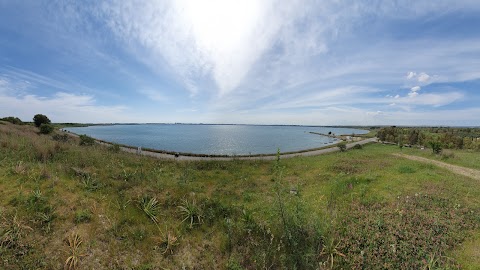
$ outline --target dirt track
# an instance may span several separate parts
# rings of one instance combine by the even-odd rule
[[[446,169],[454,173],[462,175],[478,180],[480,180],[480,171],[475,169],[467,168],[460,166],[454,165],[439,161],[429,159],[421,157],[408,155],[404,154],[398,154],[391,154],[400,157],[406,158],[412,160],[418,161],[435,165]]]

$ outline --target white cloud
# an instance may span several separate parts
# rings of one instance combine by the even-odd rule
[[[415,86],[410,89],[412,92],[416,92],[420,90],[422,88],[419,86]]]
[[[408,72],[406,77],[407,79],[411,79],[415,77],[416,75],[416,73],[411,71],[409,72]]]
[[[418,82],[426,83],[427,82],[430,80],[431,76],[427,74],[422,72],[422,73],[419,74],[417,80],[418,78]]]
[[[419,95],[417,92],[413,92],[413,91],[409,93],[408,92],[408,96],[411,98],[413,98]]]
[[[394,98],[396,99],[400,98],[400,95],[397,94]]]

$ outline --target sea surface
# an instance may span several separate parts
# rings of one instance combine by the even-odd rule
[[[331,132],[336,135],[365,134],[369,131],[359,129],[303,126],[270,126],[248,125],[211,125],[169,124],[136,124],[132,125],[112,125],[64,128],[64,129],[77,134],[84,134],[105,141],[138,147],[183,153],[228,155],[275,154],[279,148],[281,152],[292,152],[322,147],[336,142],[336,138],[309,133],[313,132],[327,134]]]

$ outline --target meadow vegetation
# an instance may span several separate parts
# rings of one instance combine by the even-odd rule
[[[0,269],[291,269],[478,269],[480,265],[480,192],[478,181],[455,174],[438,167],[392,156],[398,152],[421,156],[479,170],[479,152],[455,149],[445,158],[430,151],[378,144],[373,144],[327,155],[274,160],[186,161],[161,160],[122,152],[118,146],[105,146],[55,131],[50,134],[42,134],[33,126],[0,121]]]

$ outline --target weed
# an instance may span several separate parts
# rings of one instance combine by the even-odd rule
[[[403,165],[404,166],[400,166],[398,170],[400,174],[401,173],[403,174],[408,173],[414,173],[415,171],[415,169],[409,166]]]
[[[100,182],[94,178],[89,175],[87,176],[82,178],[82,181],[81,179],[84,189],[86,189],[88,191],[94,191],[98,190],[101,186]]]
[[[345,142],[341,142],[337,144],[337,146],[341,152],[345,152],[347,150],[347,146]]]
[[[186,199],[185,198],[182,202],[182,203],[179,207],[178,205],[179,211],[183,217],[182,222],[186,222],[185,221],[189,222],[189,227],[192,228],[196,224],[200,224],[202,223],[202,219],[203,217],[201,209],[196,203],[195,199],[191,199],[193,200],[191,202]]]
[[[326,259],[325,264],[329,264],[330,265],[330,269],[334,269],[334,265],[335,257],[339,256],[344,257],[346,256],[338,250],[340,243],[340,242],[335,243],[333,238],[328,241],[326,241],[326,243],[323,247],[321,253],[320,251],[320,256],[325,256],[327,260]]]
[[[95,139],[84,134],[85,135],[79,135],[80,141],[80,145],[85,146],[90,146],[94,145],[95,141]]]
[[[26,169],[27,171],[26,165],[22,162],[24,161],[20,161],[14,166],[13,171],[13,173],[18,175],[22,175],[26,174]]]
[[[46,233],[49,233],[51,230],[51,224],[55,217],[54,213],[49,211],[47,212],[41,212],[37,214],[38,219],[43,228]]]
[[[80,250],[83,241],[82,241],[80,236],[77,233],[73,233],[66,239],[66,243],[69,249],[69,255],[65,261],[64,268],[70,270],[77,269],[79,262],[81,257],[86,256],[86,254],[82,254]]]
[[[4,217],[0,225],[0,247],[5,248],[16,248],[24,246],[21,241],[24,236],[26,231],[34,231],[30,226],[24,225],[18,218],[15,214],[10,220]]]
[[[179,239],[175,232],[166,228],[165,229],[164,231],[160,231],[159,246],[162,250],[162,254],[173,254],[174,250],[174,249],[179,243]]]
[[[455,158],[455,156],[454,152],[450,151],[443,151],[441,154],[441,159],[444,160]]]
[[[52,137],[53,140],[55,141],[64,142],[68,142],[69,140],[69,136],[66,134],[54,134]]]
[[[143,211],[154,223],[158,224],[158,217],[157,217],[159,213],[159,203],[155,197],[151,198],[145,196],[139,201],[140,207]]]
[[[120,152],[121,148],[120,149],[120,145],[116,144],[111,144],[108,148],[109,151],[116,153]]]
[[[88,210],[82,209],[84,210],[80,210],[76,211],[75,215],[74,222],[78,224],[79,223],[87,223],[91,221],[92,217],[92,213]]]

